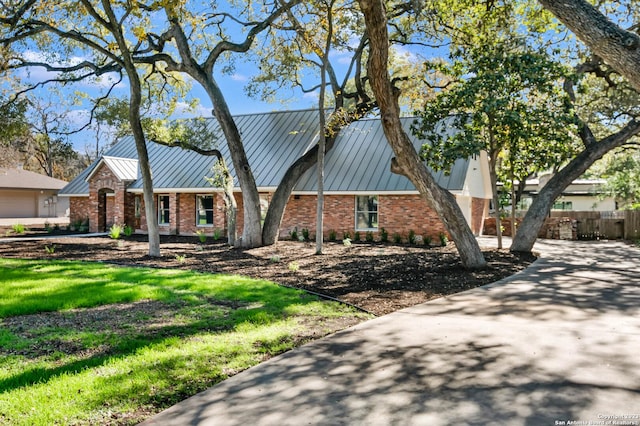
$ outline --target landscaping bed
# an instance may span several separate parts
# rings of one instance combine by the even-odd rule
[[[310,242],[281,241],[275,246],[244,250],[229,247],[222,241],[210,238],[202,244],[197,237],[173,236],[162,236],[161,241],[162,256],[158,258],[149,257],[146,236],[136,235],[119,240],[103,237],[80,238],[74,237],[15,242],[3,242],[0,238],[0,258],[92,260],[123,265],[135,265],[162,268],[178,268],[209,272],[231,273],[273,281],[283,285],[300,288],[335,298],[378,315],[382,315],[439,297],[491,283],[522,270],[534,260],[534,256],[510,253],[506,250],[483,249],[489,267],[478,271],[468,271],[463,268],[454,244],[450,243],[443,247],[431,247],[385,243],[356,243],[346,246],[341,242],[326,242],[323,255],[315,255],[315,244]]]

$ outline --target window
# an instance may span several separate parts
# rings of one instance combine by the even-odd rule
[[[169,196],[170,195],[158,195],[158,225],[166,225],[170,224]]]
[[[214,208],[214,200],[212,195],[200,195],[196,197],[196,226],[213,226]]]
[[[378,226],[378,196],[356,196],[356,230],[377,230]]]
[[[141,197],[136,195],[134,199],[134,214],[136,218],[140,218],[141,216],[142,205],[141,201]]]
[[[558,201],[560,202],[555,202],[553,205],[552,210],[573,210],[572,201]]]

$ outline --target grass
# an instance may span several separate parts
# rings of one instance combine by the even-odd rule
[[[0,424],[31,425],[69,424],[102,424],[117,420],[118,424],[134,424],[165,408],[269,357],[290,349],[309,339],[321,324],[329,331],[327,322],[365,316],[340,304],[325,302],[299,291],[281,287],[270,282],[229,275],[213,275],[187,271],[123,268],[95,263],[12,260],[0,259],[0,359]]]

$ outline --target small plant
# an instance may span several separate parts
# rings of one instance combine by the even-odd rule
[[[408,235],[408,243],[412,245],[415,245],[416,243],[416,234],[414,230],[409,230]]]
[[[204,250],[203,246],[199,245],[198,244],[195,248],[196,252],[200,252],[204,251]]]
[[[122,226],[117,224],[113,224],[109,230],[109,234],[110,238],[115,239],[119,239],[123,230]]]
[[[441,232],[439,235],[440,244],[443,248],[444,247],[446,246],[448,242],[448,238],[445,233]]]
[[[125,242],[122,240],[118,240],[117,243],[118,248],[124,248],[125,246]]]
[[[302,236],[304,241],[309,241],[310,234],[308,229],[304,228],[302,230]]]
[[[373,232],[369,231],[365,234],[365,240],[368,242],[372,242],[374,241],[374,237]]]
[[[351,240],[351,233],[348,231],[344,231],[343,234],[343,238],[342,238],[343,240],[347,239]]]
[[[57,224],[54,224],[53,230],[55,231],[59,231],[60,229],[60,228],[59,224],[55,223]]]
[[[337,234],[335,230],[330,230],[328,236],[328,240],[334,242],[332,241],[336,241],[337,237]]]
[[[181,264],[185,263],[186,259],[186,255],[182,255],[176,254],[175,257],[176,260]]]
[[[51,233],[53,230],[49,222],[47,221],[45,221],[44,226],[45,230],[47,233]]]
[[[25,226],[22,224],[16,223],[18,224],[13,224],[12,227],[13,232],[17,234],[24,234],[25,230]]]
[[[123,233],[126,237],[130,237],[133,233],[133,229],[131,226],[127,225],[125,225],[123,229]]]
[[[298,235],[298,241],[303,242],[305,241],[305,239],[303,235]]]
[[[80,219],[76,220],[72,226],[73,227],[72,231],[73,230],[84,233],[88,231],[89,229],[89,219],[87,218],[85,219]]]
[[[270,261],[274,263],[277,263],[281,261],[281,259],[279,255],[273,255],[270,257]]]
[[[204,230],[198,230],[197,229],[196,234],[200,242],[201,243],[205,243],[207,238],[206,234]]]
[[[402,243],[402,236],[398,233],[394,233],[392,237],[394,243],[398,244]]]
[[[381,228],[380,229],[380,241],[384,243],[388,242],[389,240],[389,235],[385,228],[383,227]]]
[[[290,234],[291,240],[296,241],[298,240],[298,234],[297,227],[293,229],[295,230],[290,231]]]
[[[346,238],[344,239],[343,240],[343,245],[348,248],[351,247],[352,243],[350,238]]]
[[[52,245],[46,245],[44,246],[46,254],[54,254],[56,248],[55,244],[50,244]]]
[[[298,262],[294,261],[293,261],[288,264],[288,269],[292,272],[296,272],[299,270],[299,266]]]
[[[429,247],[431,245],[432,241],[432,237],[430,236],[426,236],[423,238],[423,242],[425,246]]]
[[[354,236],[353,241],[358,242],[362,241],[361,240],[361,235],[359,231],[356,231],[354,234]]]
[[[213,237],[214,241],[216,241],[220,239],[222,235],[222,231],[219,229],[214,229],[213,233]]]

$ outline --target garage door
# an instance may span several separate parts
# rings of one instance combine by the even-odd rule
[[[37,200],[35,192],[19,191],[0,191],[0,218],[20,218],[37,217]]]

